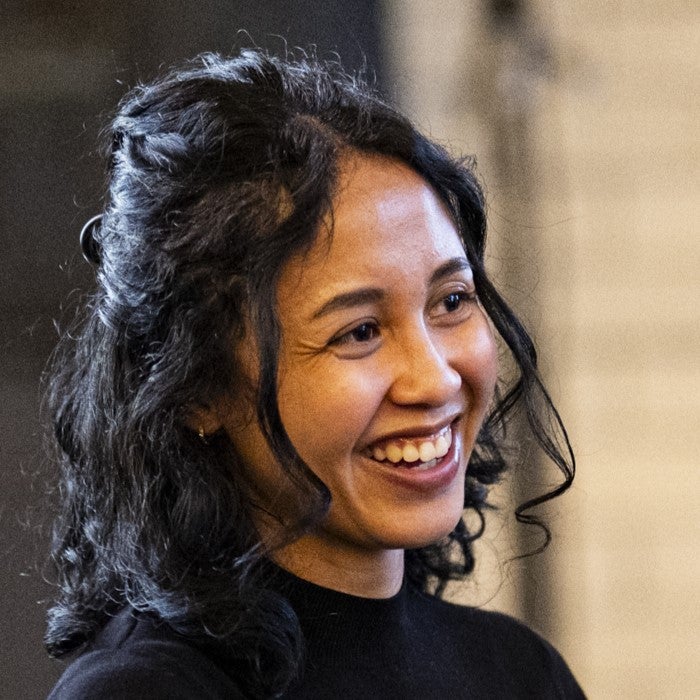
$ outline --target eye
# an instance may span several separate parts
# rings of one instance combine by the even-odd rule
[[[439,321],[443,321],[449,323],[455,323],[460,321],[469,317],[473,302],[476,300],[476,293],[465,290],[456,290],[440,296],[430,312],[430,317]]]
[[[443,303],[445,310],[449,313],[457,311],[461,306],[467,300],[464,293],[452,293],[445,297],[442,303]]]
[[[447,313],[454,313],[460,310],[465,305],[475,300],[477,294],[464,291],[452,292],[443,298],[440,303]]]
[[[367,322],[363,322],[350,330],[335,338],[331,342],[332,345],[338,345],[359,344],[368,343],[377,338],[379,334],[379,329],[377,323]]]

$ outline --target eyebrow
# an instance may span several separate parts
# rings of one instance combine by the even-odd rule
[[[368,287],[336,295],[327,301],[318,309],[312,314],[312,319],[315,320],[336,311],[367,304],[376,303],[380,301],[384,298],[384,291],[378,288]]]
[[[436,269],[431,276],[430,281],[431,286],[443,278],[451,275],[455,273],[473,269],[466,257],[457,257],[448,260]]]
[[[333,297],[320,306],[313,314],[311,318],[315,320],[337,311],[368,304],[376,303],[384,299],[385,293],[382,289],[374,287],[367,287],[339,294]],[[465,257],[457,257],[446,261],[437,268],[430,277],[429,284],[433,285],[441,279],[457,272],[471,270],[471,266]]]

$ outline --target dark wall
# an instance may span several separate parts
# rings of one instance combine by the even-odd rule
[[[54,320],[68,320],[74,300],[91,285],[92,271],[79,254],[77,236],[84,221],[99,209],[104,166],[96,150],[98,133],[125,88],[156,73],[162,67],[205,50],[232,51],[243,46],[260,45],[279,53],[288,45],[315,46],[322,57],[336,50],[347,68],[360,67],[364,58],[382,79],[378,0],[364,0],[342,3],[337,0],[199,0],[195,2],[152,0],[148,2],[101,0],[4,0],[0,9],[0,233],[2,260],[0,283],[0,466],[2,477],[0,488],[0,699],[43,698],[63,667],[45,656],[42,645],[45,611],[53,589],[42,579],[51,572],[45,565],[51,514],[45,497],[53,482],[53,468],[43,456],[39,415],[39,376],[56,338]]]

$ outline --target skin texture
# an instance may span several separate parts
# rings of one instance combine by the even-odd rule
[[[334,589],[367,597],[388,597],[399,589],[403,574],[403,550],[432,543],[451,532],[462,513],[466,466],[477,434],[491,400],[497,372],[495,343],[486,317],[475,297],[473,280],[456,228],[446,209],[428,185],[406,165],[381,157],[351,154],[343,159],[332,219],[323,223],[313,247],[304,255],[292,258],[283,270],[277,291],[278,310],[283,334],[280,352],[279,406],[284,425],[300,456],[331,491],[332,505],[321,527],[275,553],[279,564],[303,578]],[[262,507],[259,528],[271,538],[284,521],[295,517],[303,506],[270,454],[245,398],[231,398],[212,408],[205,419],[210,429],[223,426],[248,466],[246,477],[254,498]],[[434,468],[421,472],[372,459],[372,447],[389,439],[400,445],[411,439],[426,438],[451,425],[454,447]],[[255,349],[248,341],[237,349],[239,359],[254,372]]]

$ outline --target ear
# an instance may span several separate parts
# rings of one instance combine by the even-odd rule
[[[221,429],[223,425],[220,412],[217,406],[212,405],[196,404],[187,409],[185,417],[185,424],[202,438],[210,435]]]

